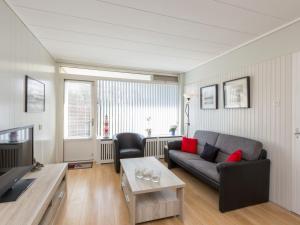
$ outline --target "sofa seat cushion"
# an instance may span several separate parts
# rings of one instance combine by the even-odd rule
[[[142,157],[142,151],[139,149],[131,148],[127,148],[129,149],[121,149],[120,152],[120,158],[129,158]]]
[[[175,161],[179,160],[180,161],[185,161],[191,159],[200,159],[200,156],[196,154],[193,154],[180,151],[176,150],[170,150],[169,153],[169,158],[174,159]]]
[[[187,163],[192,168],[194,172],[197,172],[203,174],[219,183],[220,180],[220,176],[217,170],[217,165],[216,163],[212,163],[201,159],[199,160],[190,159]]]
[[[183,164],[185,167],[191,170],[195,173],[203,174],[211,179],[216,180],[214,181],[219,182],[220,178],[216,168],[217,164],[209,162],[203,159],[198,155],[183,152],[174,150],[170,150],[169,153],[169,157],[176,162]]]

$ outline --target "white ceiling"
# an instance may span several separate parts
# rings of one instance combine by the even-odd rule
[[[166,72],[186,72],[201,63],[273,29],[293,20],[300,16],[300,0],[294,0],[150,0],[7,0],[8,3],[17,14],[58,62],[73,63],[87,65],[121,67]]]

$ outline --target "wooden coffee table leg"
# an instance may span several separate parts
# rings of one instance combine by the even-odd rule
[[[131,225],[135,225],[136,223],[136,195],[132,194],[131,199],[131,201],[130,205],[131,203],[130,217],[131,221]]]
[[[121,164],[120,169],[120,185],[122,189],[122,183],[123,173],[123,169]]]
[[[177,198],[179,201],[179,205],[180,209],[178,210],[180,210],[179,215],[179,217],[182,221],[183,219],[183,212],[184,196],[184,188],[179,188],[176,190],[177,194]]]

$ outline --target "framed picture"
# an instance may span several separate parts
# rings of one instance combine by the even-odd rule
[[[26,75],[25,78],[25,112],[30,112],[34,113],[41,112],[45,112],[45,84]]]
[[[223,85],[224,108],[228,109],[233,108],[250,108],[250,78],[249,76],[241,78],[232,80],[224,82]]]
[[[218,85],[216,84],[214,85],[213,85],[202,87],[200,89],[200,105],[201,109],[218,109]]]

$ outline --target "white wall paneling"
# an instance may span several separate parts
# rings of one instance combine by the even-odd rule
[[[0,0],[0,25],[1,29],[0,46],[0,130],[32,124],[35,126],[35,140],[34,147],[36,159],[43,163],[55,162],[56,157],[56,144],[55,140],[56,118],[55,81],[56,66],[54,61],[40,43],[10,9],[3,0]],[[24,113],[25,97],[25,74],[41,81],[46,84],[46,111],[43,113]],[[38,129],[40,124],[42,129]]]
[[[208,76],[203,76],[199,75],[198,81],[191,83],[187,83],[185,87],[185,92],[192,92],[198,94],[191,99],[191,129],[192,133],[198,129],[217,131],[218,132],[246,137],[261,141],[268,152],[268,156],[272,162],[271,167],[271,179],[270,200],[290,209],[291,205],[291,137],[292,122],[291,118],[292,106],[291,98],[292,84],[292,57],[290,54],[281,57],[277,57],[263,62],[242,67],[231,72],[220,72],[216,74],[205,74]],[[244,76],[250,76],[251,92],[251,109],[223,109],[223,86],[222,82]],[[215,83],[219,84],[219,110],[200,110],[199,90],[201,86],[210,85]]]

